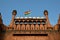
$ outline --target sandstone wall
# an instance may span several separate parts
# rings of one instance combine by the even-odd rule
[[[13,36],[13,32],[8,32],[10,33],[6,33],[4,37],[4,40],[60,40],[60,33],[58,32],[55,33],[55,32],[48,33],[48,36]]]

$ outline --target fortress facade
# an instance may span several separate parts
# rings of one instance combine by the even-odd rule
[[[14,9],[12,12],[12,18],[10,23],[9,26],[4,25],[3,22],[1,12],[0,15],[0,40],[60,40],[60,16],[59,14],[59,18],[56,25],[53,27],[50,23],[48,16],[48,11],[46,10],[44,10],[44,16],[46,17],[15,17],[17,13],[16,9],[15,11]]]

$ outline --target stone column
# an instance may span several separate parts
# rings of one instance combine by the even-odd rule
[[[46,10],[45,9],[44,14],[45,15],[47,22],[46,20],[47,24],[46,23],[47,27],[52,27],[52,25],[50,23],[48,16],[48,11]]]
[[[17,13],[17,11],[15,10],[13,10],[12,15],[12,21],[11,19],[10,27],[13,27],[14,23],[14,19]]]
[[[34,27],[33,21],[32,20],[31,29],[31,30],[35,30]]]
[[[20,24],[17,25],[17,30],[20,30]]]
[[[41,20],[40,25],[40,30],[44,30],[44,27]]]
[[[39,30],[39,26],[36,20],[35,30]]]
[[[21,30],[25,30],[25,27],[24,20],[22,20],[23,24],[20,24],[20,28]]]
[[[28,23],[26,26],[26,30],[30,30],[30,25]]]
[[[14,28],[15,31],[16,29],[16,25],[15,23],[13,28]]]

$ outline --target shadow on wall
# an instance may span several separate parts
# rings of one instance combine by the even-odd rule
[[[4,25],[0,24],[0,40],[4,40],[5,33],[5,29],[4,31],[3,26]]]

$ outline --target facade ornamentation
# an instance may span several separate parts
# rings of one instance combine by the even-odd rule
[[[0,36],[3,38],[0,38],[0,40],[50,40],[48,39],[53,40],[60,40],[59,36],[60,38],[59,34],[60,36],[60,14],[59,16],[58,23],[53,27],[50,23],[48,15],[48,11],[46,10],[44,10],[44,13],[45,17],[15,17],[17,13],[16,9],[15,11],[14,9],[12,13],[12,18],[10,23],[9,26],[4,25],[3,22],[1,12],[0,15],[0,32],[1,30],[0,34],[2,34]],[[4,33],[3,34],[3,32],[4,32]]]

